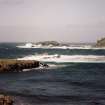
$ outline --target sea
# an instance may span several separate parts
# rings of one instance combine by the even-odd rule
[[[14,105],[105,105],[105,49],[103,48],[93,48],[83,44],[84,45],[77,46],[78,44],[74,46],[68,47],[63,46],[59,47],[44,47],[19,47],[24,43],[0,43],[0,58],[3,59],[7,59],[28,60],[39,60],[40,62],[48,64],[50,66],[47,68],[43,67],[28,69],[30,70],[23,70],[23,72],[13,73],[1,73],[0,76],[0,92],[10,95],[14,96]]]

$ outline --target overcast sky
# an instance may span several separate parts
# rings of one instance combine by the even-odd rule
[[[98,39],[105,36],[105,0],[0,0],[0,42],[6,42],[6,41],[10,42],[21,41],[19,42],[25,41],[34,42],[38,41],[53,40],[67,42],[94,42]]]

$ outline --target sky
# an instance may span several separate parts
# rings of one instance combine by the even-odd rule
[[[51,40],[65,42],[96,42],[96,40],[105,37],[105,0],[0,0],[0,42],[31,42],[46,41]]]

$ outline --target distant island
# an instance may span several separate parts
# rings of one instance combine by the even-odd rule
[[[101,38],[100,40],[97,40],[96,47],[105,47],[105,38]]]
[[[44,41],[35,43],[37,45],[48,46],[52,47],[59,46],[69,46],[69,44],[57,42],[58,41]]]
[[[44,41],[42,42],[37,42],[36,45],[42,44],[40,45],[45,46],[50,46],[48,45],[53,46],[59,46],[61,44],[56,41]]]
[[[69,44],[67,43],[63,43],[55,41],[43,41],[39,42],[27,43],[24,45],[25,44],[21,45],[15,47],[22,48],[52,48],[57,47],[55,48],[60,47],[65,47],[63,48],[68,47],[69,47]]]

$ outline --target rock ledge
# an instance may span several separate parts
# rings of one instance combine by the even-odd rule
[[[39,61],[29,60],[17,60],[8,59],[4,60],[0,60],[0,73],[3,72],[20,72],[24,70],[22,69],[29,69],[39,67]]]

